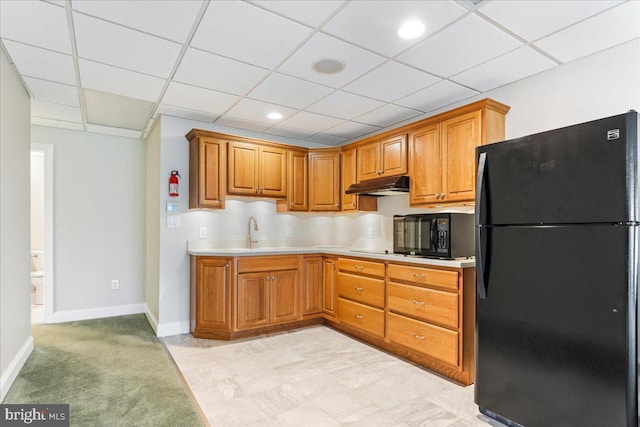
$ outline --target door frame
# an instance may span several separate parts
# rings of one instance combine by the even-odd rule
[[[45,279],[44,290],[44,323],[52,323],[54,310],[54,286],[55,282],[54,277],[54,169],[54,145],[45,143],[37,143],[31,142],[31,151],[44,152],[44,179],[45,183],[44,196],[44,244],[45,260],[44,275]]]

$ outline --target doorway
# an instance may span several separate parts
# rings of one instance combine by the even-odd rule
[[[53,144],[31,143],[31,150],[31,279],[32,323],[52,323],[54,308],[54,281],[53,224]]]

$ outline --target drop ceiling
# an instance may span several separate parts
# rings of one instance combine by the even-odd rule
[[[145,138],[159,115],[164,114],[335,146],[424,115],[432,111],[591,54],[640,37],[640,1],[463,0],[449,1],[284,1],[280,0],[230,1],[120,1],[67,0],[63,1],[1,1],[0,6],[0,40],[32,97],[32,123],[42,125]],[[402,40],[396,33],[403,20],[418,19],[427,27],[423,35],[413,40]],[[334,74],[321,74],[312,68],[313,62],[329,58],[345,63],[344,71]],[[267,119],[266,114],[276,111],[283,116],[278,120]]]

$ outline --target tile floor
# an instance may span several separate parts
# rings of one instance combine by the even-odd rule
[[[211,426],[395,426],[482,427],[503,425],[480,414],[473,400],[473,386],[464,387],[360,342],[327,327],[318,326],[269,336],[233,342],[197,339],[189,334],[164,338],[164,343],[181,371],[203,413],[207,418]]]

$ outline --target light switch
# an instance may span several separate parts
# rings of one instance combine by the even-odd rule
[[[292,228],[291,226],[287,226],[286,229],[286,238],[292,238],[293,236]]]
[[[369,239],[373,239],[374,235],[374,231],[373,227],[369,227],[368,230],[368,237]]]
[[[200,227],[199,231],[199,235],[200,239],[206,239],[207,237],[207,228],[205,227]]]
[[[176,215],[172,215],[174,216],[167,216],[166,219],[167,228],[179,228],[180,226],[180,216]]]

